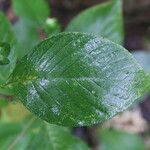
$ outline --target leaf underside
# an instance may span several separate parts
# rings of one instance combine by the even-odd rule
[[[48,122],[60,125],[69,126],[76,126],[91,125],[108,119],[127,108],[138,98],[146,93],[149,88],[149,79],[147,75],[127,50],[120,46],[108,40],[87,34],[77,33],[61,33],[50,38],[42,42],[33,49],[31,53],[25,56],[16,67],[12,75],[8,81],[7,86],[12,89],[15,96],[22,101],[23,104],[32,112],[39,117]]]

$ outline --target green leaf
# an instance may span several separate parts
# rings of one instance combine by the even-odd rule
[[[110,118],[129,107],[136,99],[142,96],[150,90],[149,77],[138,64],[129,52],[122,47],[108,40],[87,34],[77,33],[61,33],[50,38],[42,42],[33,49],[31,53],[25,56],[17,65],[13,73],[7,82],[6,87],[10,87],[15,96],[22,101],[23,104],[32,112],[48,122],[66,126],[91,125],[105,120]]]
[[[149,73],[150,73],[150,52],[144,52],[140,51],[138,52],[134,52],[132,53],[135,58],[145,70],[146,71]]]
[[[40,41],[39,36],[37,30],[37,29],[34,25],[28,24],[29,23],[22,19],[21,19],[15,24],[14,29],[14,30],[17,40],[17,46],[16,44],[17,54],[19,59],[26,55],[32,47],[33,47]]]
[[[132,134],[122,131],[112,130],[105,129],[105,130],[101,132],[100,137],[101,144],[99,148],[101,150],[146,150],[144,142],[139,136]]]
[[[49,11],[48,4],[46,4],[45,0],[36,0],[32,1],[26,0],[13,0],[13,7],[16,14],[16,15],[20,17],[26,21],[31,23],[36,24],[39,26],[40,26],[44,23],[46,19],[49,15]]]
[[[79,14],[78,16],[74,18],[68,26],[66,30],[67,31],[72,31],[85,32],[99,35],[100,36],[107,38],[117,43],[122,44],[123,44],[123,27],[122,8],[122,0],[114,0],[107,2],[88,9]]]
[[[0,12],[0,44],[1,42],[0,47],[0,55],[1,53],[0,58],[1,61],[0,66],[0,84],[4,83],[8,78],[12,72],[15,66],[16,62],[16,53],[14,47],[15,39],[10,22],[8,20],[2,12]],[[10,50],[11,47],[11,52]],[[11,46],[8,46],[9,45]]]
[[[34,150],[42,150],[40,149],[49,150],[88,150],[88,147],[79,139],[75,137],[65,128],[53,125],[46,124],[36,120],[31,119],[27,122],[24,122],[24,124],[1,124],[0,127],[0,146],[2,150],[4,149],[19,150],[29,150],[27,149]]]

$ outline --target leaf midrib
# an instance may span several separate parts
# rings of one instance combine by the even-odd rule
[[[101,79],[103,78],[99,77],[76,77],[72,78],[74,77],[71,78],[67,77],[69,78],[65,77],[64,78],[62,77],[50,78],[48,77],[44,78],[46,77],[39,78],[41,77],[34,77],[34,79],[25,80],[21,80],[21,79],[17,81],[11,82],[7,81],[9,82],[5,82],[7,83],[1,87],[6,86],[10,86],[14,84],[21,84],[19,83],[27,85],[29,83],[37,81],[38,80],[42,80],[40,81],[44,80],[42,81],[46,80],[50,82],[61,81],[74,81],[72,80],[77,81],[92,81],[90,80],[99,81],[103,81]]]

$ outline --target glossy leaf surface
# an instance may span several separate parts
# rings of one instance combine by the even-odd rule
[[[0,125],[0,146],[2,150],[8,149],[11,150],[37,150],[84,150],[88,150],[88,147],[79,139],[75,137],[65,128],[53,125],[51,125],[44,123],[43,122],[31,119],[31,120],[27,122],[25,120],[24,124],[16,124],[10,123],[4,124],[4,123]]]
[[[33,49],[31,53],[25,56],[17,65],[6,86],[11,88],[15,96],[22,101],[23,104],[32,112],[41,118],[51,123],[68,126],[76,126],[89,125],[104,121],[104,120],[108,119],[127,108],[138,98],[146,93],[150,88],[149,82],[150,78],[149,77],[138,64],[129,52],[122,47],[105,39],[86,34],[78,33],[63,33],[54,36],[42,42]]]
[[[110,130],[106,129],[107,130],[102,131],[100,135],[100,138],[101,144],[99,148],[99,150],[146,150],[144,142],[138,135],[136,135],[129,133],[121,131],[114,130]]]
[[[120,0],[114,0],[107,2],[88,9],[79,14],[78,16],[74,18],[68,26],[66,30],[66,31],[70,31],[85,32],[95,34],[109,39],[117,43],[122,44],[123,42],[123,28],[122,9],[122,1]]]

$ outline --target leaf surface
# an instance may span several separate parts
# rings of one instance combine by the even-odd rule
[[[111,1],[101,4],[95,6],[86,10],[81,13],[71,21],[66,30],[67,31],[73,31],[89,33],[95,34],[109,39],[119,44],[123,44],[123,27],[122,8],[122,0],[111,0]]]
[[[129,52],[122,47],[108,40],[87,34],[77,33],[61,33],[50,38],[42,42],[33,49],[31,53],[25,56],[17,65],[13,73],[5,86],[11,88],[15,96],[22,101],[22,102],[28,109],[39,117],[51,123],[68,126],[76,126],[91,125],[108,119],[128,108],[136,99],[150,91],[149,77],[143,70]]]

